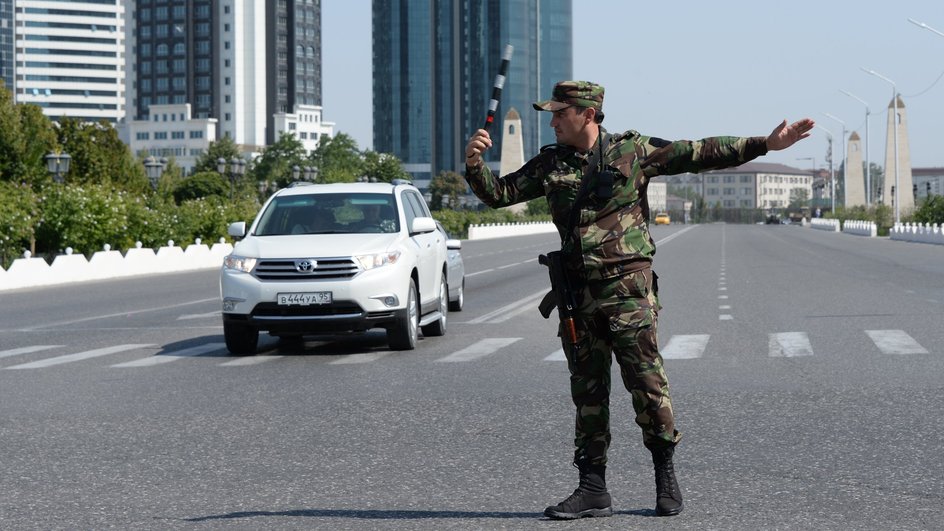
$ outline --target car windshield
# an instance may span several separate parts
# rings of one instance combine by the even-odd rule
[[[393,195],[378,193],[325,193],[323,194],[293,195],[276,197],[268,206],[262,215],[254,234],[260,236],[311,234],[388,233],[399,232],[399,220]]]

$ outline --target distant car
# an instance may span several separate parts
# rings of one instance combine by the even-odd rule
[[[655,216],[655,221],[654,219],[656,225],[667,225],[671,223],[670,216],[666,213],[660,213]]]
[[[451,238],[441,223],[436,221],[437,228],[446,239],[447,257],[446,263],[448,284],[448,297],[449,301],[448,306],[449,311],[462,311],[464,304],[464,263],[460,252],[461,248],[461,241],[457,239]]]

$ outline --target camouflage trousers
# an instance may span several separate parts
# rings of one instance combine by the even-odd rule
[[[572,398],[576,408],[575,443],[575,463],[605,464],[611,439],[609,398],[611,386],[611,361],[614,356],[619,366],[624,387],[631,393],[636,423],[642,428],[644,444],[649,448],[676,444],[682,436],[676,431],[668,384],[657,342],[657,320],[659,305],[657,293],[657,276],[648,268],[616,279],[590,282],[576,292],[577,310],[576,314],[577,344],[572,347],[564,340],[564,349],[569,366]]]

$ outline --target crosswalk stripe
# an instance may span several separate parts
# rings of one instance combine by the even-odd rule
[[[218,364],[218,366],[224,367],[243,366],[247,366],[254,365],[283,358],[285,356],[275,355],[257,355],[255,356],[249,356]]]
[[[769,357],[789,357],[812,356],[813,352],[808,335],[802,332],[769,333]]]
[[[220,311],[216,310],[216,311],[198,314],[186,314],[178,316],[177,320],[190,320],[195,319],[214,318],[220,316]]]
[[[62,347],[62,345],[38,345],[34,346],[24,347],[1,351],[0,352],[0,359],[8,357],[42,351],[54,348]]]
[[[566,357],[563,349],[559,349],[546,357],[545,356],[544,361],[566,361]]]
[[[391,354],[391,352],[387,351],[385,352],[377,352],[365,353],[351,354],[328,363],[333,365],[356,364],[367,363],[376,361]]]
[[[152,347],[155,345],[149,344],[124,344],[92,350],[45,359],[23,364],[6,367],[7,370],[14,369],[28,369],[41,368],[99,357],[126,351]]]
[[[487,322],[492,324],[501,322],[509,319],[515,315],[520,314],[528,308],[528,305],[542,298],[546,293],[546,291],[540,291],[502,307],[466,322],[466,324],[479,324]]]
[[[877,347],[885,354],[893,355],[916,354],[928,354],[929,352],[908,334],[901,330],[865,330],[866,334],[870,337]]]
[[[441,362],[463,362],[472,360],[487,356],[497,351],[522,339],[523,338],[488,338],[479,341],[463,349],[453,353],[448,356],[435,360]]]
[[[172,362],[180,359],[197,356],[222,349],[226,345],[223,343],[210,343],[183,349],[166,354],[160,354],[128,362],[111,365],[114,368],[127,368],[151,366]]]
[[[675,335],[671,337],[667,345],[661,351],[662,359],[691,359],[700,358],[703,354],[711,335],[703,334],[697,335]]]

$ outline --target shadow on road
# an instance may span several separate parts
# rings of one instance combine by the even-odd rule
[[[280,511],[242,511],[225,514],[205,516],[183,519],[188,522],[198,522],[247,518],[280,516],[299,517],[344,518],[370,520],[413,520],[436,519],[477,519],[481,518],[504,519],[536,519],[544,517],[541,513],[522,512],[430,511],[408,510],[355,510],[333,509],[299,509]]]

